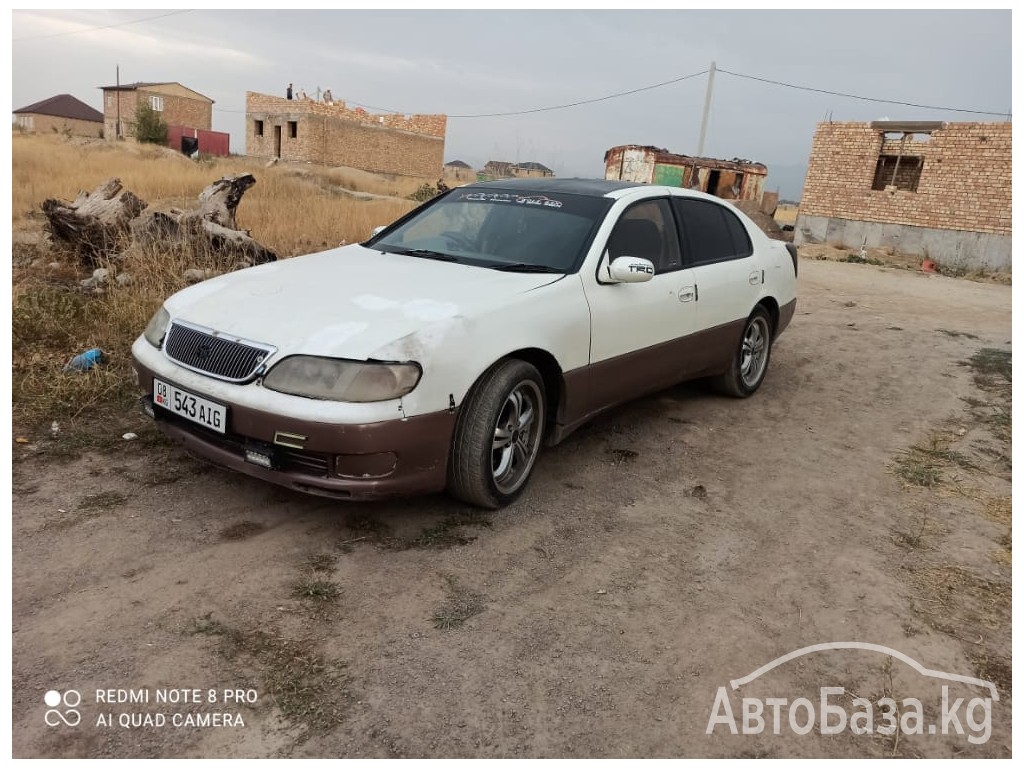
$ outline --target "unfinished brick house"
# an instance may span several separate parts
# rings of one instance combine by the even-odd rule
[[[134,136],[134,124],[137,105],[141,102],[147,103],[167,125],[209,132],[212,128],[212,110],[213,100],[176,82],[133,83],[102,87],[104,103],[104,135],[110,141]]]
[[[514,163],[510,161],[500,161],[490,160],[483,168],[481,172],[481,178],[485,180],[496,180],[514,178],[548,178],[554,176],[554,172],[549,168],[538,162],[528,162]]]
[[[819,123],[815,134],[794,239],[796,243],[830,242],[850,247],[891,247],[904,253],[929,257],[941,265],[976,269],[1011,270],[1011,123],[873,122]]]
[[[16,126],[25,131],[43,133],[55,132],[96,138],[103,136],[104,125],[103,116],[100,112],[70,94],[61,94],[14,111]]]
[[[377,173],[415,176],[436,179],[442,174],[446,122],[446,115],[428,115],[372,114],[360,108],[349,109],[343,101],[326,102],[309,99],[287,99],[260,93],[246,92],[246,153],[251,156],[313,163],[328,166],[347,166]]]
[[[674,154],[665,149],[652,146],[622,145],[609,149],[604,156],[606,167],[605,178],[696,189],[730,200],[751,200],[760,203],[768,170],[763,164],[741,159],[723,160]]]

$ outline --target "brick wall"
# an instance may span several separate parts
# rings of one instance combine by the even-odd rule
[[[102,123],[90,121],[58,117],[49,115],[31,114],[29,115],[17,115],[18,123],[24,125],[23,118],[30,118],[32,123],[25,128],[37,133],[50,133],[55,132],[60,133],[69,132],[73,135],[96,138],[103,134],[104,127]]]
[[[902,142],[891,138],[883,143],[883,133],[866,123],[819,123],[814,137],[800,210],[801,215],[814,216],[1006,235],[1011,234],[1011,123],[949,123],[932,133],[927,141],[907,141],[902,143],[904,156],[921,157],[923,164],[916,192],[903,190],[871,190],[880,154],[898,154]]]
[[[118,136],[116,128],[119,114],[122,128],[121,137],[131,135],[129,127],[133,124],[137,101],[137,93],[133,91],[104,91],[104,136],[109,141],[115,141]]]
[[[518,178],[548,178],[553,176],[553,172],[538,170],[540,169],[526,169],[513,167],[512,170],[513,177]]]
[[[247,94],[246,125],[246,154],[257,157],[273,157],[330,166],[347,166],[378,173],[398,174],[438,178],[442,173],[446,115],[375,115],[360,109],[350,109],[342,102],[327,103],[310,100],[292,100],[251,92]],[[259,123],[263,123],[260,136]]]
[[[116,117],[120,100],[120,117],[122,125],[122,137],[133,137],[136,108],[140,99],[148,104],[151,96],[163,98],[163,110],[159,112],[161,119],[169,125],[180,125],[205,130],[212,130],[212,103],[202,99],[191,98],[172,92],[168,89],[162,90],[158,85],[134,90],[108,91],[104,92],[104,135],[109,140],[116,140]]]
[[[196,99],[163,92],[158,88],[139,88],[140,97],[148,100],[150,96],[156,96],[163,99],[163,109],[160,113],[162,120],[168,124],[180,125],[203,130],[212,130],[212,103],[201,99]]]

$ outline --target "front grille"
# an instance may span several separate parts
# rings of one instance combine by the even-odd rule
[[[163,349],[169,358],[190,369],[232,382],[242,382],[252,378],[264,360],[275,351],[274,347],[224,336],[180,321],[173,321]]]

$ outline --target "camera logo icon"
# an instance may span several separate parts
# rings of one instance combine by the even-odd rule
[[[82,699],[81,694],[77,691],[72,689],[62,693],[55,690],[47,691],[44,696],[44,702],[47,707],[44,717],[45,724],[51,727],[63,724],[72,727],[77,726],[81,720],[81,715],[77,708],[80,704]]]

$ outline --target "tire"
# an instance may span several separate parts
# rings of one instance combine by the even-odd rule
[[[773,325],[767,310],[759,304],[747,319],[737,350],[734,354],[728,370],[713,380],[716,389],[725,394],[739,398],[748,397],[756,392],[763,381],[767,371],[771,354],[773,338]]]
[[[519,359],[508,359],[498,363],[485,373],[471,390],[460,412],[450,457],[447,490],[455,498],[480,507],[495,509],[508,505],[520,495],[526,486],[542,444],[545,425],[546,399],[543,379],[534,366]]]

